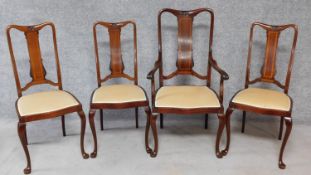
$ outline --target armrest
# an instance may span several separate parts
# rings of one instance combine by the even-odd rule
[[[150,72],[148,73],[147,78],[148,79],[153,79],[154,77],[155,72],[159,69],[160,65],[160,61],[158,60],[157,60],[154,65],[154,66]]]
[[[212,58],[213,59],[209,59],[209,63],[211,64],[212,68],[213,68],[220,74],[222,79],[224,80],[228,80],[229,79],[229,75],[222,69],[218,66],[217,62]]]
[[[216,61],[217,60],[214,60],[211,52],[210,51],[210,56],[209,63],[213,69],[214,69],[219,73],[221,77],[220,80],[219,95],[219,99],[221,103],[223,102],[223,98],[224,84],[224,80],[228,80],[229,79],[229,75],[222,69],[219,67]]]
[[[154,107],[155,99],[156,90],[155,83],[154,75],[156,71],[160,68],[160,60],[158,59],[154,64],[154,66],[150,72],[148,73],[147,78],[148,79],[152,80],[151,81],[151,85],[152,99],[152,107]]]

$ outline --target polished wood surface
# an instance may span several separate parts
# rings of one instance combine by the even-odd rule
[[[18,97],[22,97],[22,93],[34,85],[45,84],[57,86],[59,90],[62,90],[62,86],[60,66],[59,62],[57,46],[56,39],[56,30],[54,24],[51,22],[46,22],[41,24],[30,26],[26,26],[12,25],[8,26],[6,31],[7,35],[8,43],[15,80],[17,89]],[[70,107],[65,108],[60,110],[37,114],[25,116],[19,114],[16,100],[16,110],[19,118],[18,127],[18,131],[19,137],[23,147],[27,160],[27,165],[24,171],[25,175],[31,173],[31,162],[27,144],[28,144],[27,138],[26,127],[26,123],[29,122],[46,119],[53,118],[60,116],[62,117],[62,123],[63,135],[66,136],[65,127],[65,122],[64,115],[73,112],[77,112],[81,120],[81,132],[80,145],[81,151],[83,158],[87,159],[89,156],[84,150],[84,143],[85,123],[86,125],[85,116],[82,107],[81,103],[71,94],[77,101],[78,105]],[[14,55],[13,46],[11,38],[11,29],[15,29],[24,33],[25,35],[28,50],[30,65],[30,75],[32,80],[22,87],[20,82],[16,60]],[[49,27],[52,29],[53,43],[54,48],[57,73],[57,82],[46,79],[46,71],[43,64],[40,47],[39,38],[39,31],[45,27]]]
[[[219,132],[225,125],[224,111],[222,103],[223,99],[224,81],[230,79],[227,73],[219,67],[216,61],[213,56],[212,51],[213,38],[214,22],[214,13],[212,9],[206,8],[195,9],[195,10],[184,11],[166,8],[161,10],[158,15],[158,56],[154,66],[148,74],[147,78],[151,80],[152,106],[152,112],[160,114],[160,119],[161,129],[163,126],[163,113],[188,114],[201,113],[205,114],[210,113],[216,113],[220,121]],[[213,68],[220,76],[220,86],[218,96],[221,106],[218,108],[197,108],[193,109],[167,108],[163,108],[155,107],[155,97],[158,90],[155,85],[155,73],[159,71],[159,88],[164,86],[164,81],[172,78],[178,75],[190,75],[199,79],[206,81],[206,85],[210,88],[211,79],[212,75],[211,74]],[[201,13],[207,13],[210,17],[210,22],[209,45],[209,49],[207,71],[207,75],[202,75],[193,70],[194,63],[193,60],[193,50],[192,46],[193,42],[192,34],[193,30],[193,21],[196,16]],[[178,28],[177,41],[178,49],[176,67],[177,65],[177,69],[173,72],[167,75],[163,75],[162,40],[162,30],[161,21],[163,13],[168,13],[174,15],[177,19]],[[218,149],[218,146],[216,146],[216,155],[219,156],[221,155]],[[208,115],[205,115],[205,126],[207,129],[207,121]],[[219,140],[217,140],[215,145],[219,145]]]
[[[298,28],[295,24],[282,25],[278,26],[265,24],[260,22],[256,22],[252,24],[250,31],[249,47],[248,54],[246,74],[245,89],[249,87],[249,86],[258,82],[270,83],[274,84],[283,90],[284,94],[288,94],[291,73],[294,60],[294,57],[298,34]],[[293,101],[290,97],[291,105],[289,111],[285,111],[272,109],[267,109],[246,105],[235,103],[232,100],[238,92],[231,98],[229,106],[226,112],[226,124],[227,137],[228,141],[226,147],[222,152],[223,156],[227,154],[229,149],[230,141],[230,117],[235,108],[243,111],[242,128],[242,132],[246,131],[245,130],[245,125],[246,111],[269,115],[275,116],[281,118],[280,123],[279,140],[281,140],[283,131],[283,125],[285,120],[286,129],[279,155],[279,160],[278,164],[280,169],[284,169],[287,167],[283,161],[283,153],[289,136],[291,131],[292,125],[292,107]],[[277,54],[278,43],[279,37],[282,31],[287,29],[293,29],[293,38],[290,56],[286,76],[285,83],[282,84],[281,82],[275,79],[276,72]],[[252,53],[254,27],[260,27],[266,31],[266,40],[265,55],[263,64],[261,70],[261,77],[250,80],[250,72]]]
[[[136,23],[133,21],[126,21],[114,23],[100,21],[93,24],[94,49],[95,49],[96,63],[97,77],[98,87],[102,86],[104,82],[114,78],[123,78],[127,79],[131,81],[136,85],[140,87],[144,92],[147,100],[119,103],[92,103],[93,96],[95,91],[92,94],[90,104],[89,120],[93,136],[94,144],[94,149],[92,153],[91,152],[91,157],[94,158],[97,156],[97,139],[94,118],[96,110],[100,109],[100,114],[101,130],[104,130],[103,123],[103,109],[114,109],[135,108],[135,124],[137,129],[139,127],[138,120],[138,107],[144,107],[147,117],[147,123],[146,130],[150,131],[148,130],[151,126],[154,134],[155,122],[152,120],[155,120],[151,113],[149,105],[148,97],[144,89],[138,85],[138,79],[137,56],[137,42]],[[127,74],[123,72],[125,67],[122,59],[121,46],[121,32],[123,27],[130,25],[133,27],[133,34],[134,56],[134,75],[132,76]],[[110,74],[102,78],[101,76],[100,61],[98,48],[97,33],[97,29],[99,26],[103,27],[107,29],[109,34],[110,52]],[[146,145],[146,149],[149,154],[155,156],[157,153],[157,146],[153,149],[150,148],[149,145]],[[157,143],[157,137],[153,136],[156,143]]]

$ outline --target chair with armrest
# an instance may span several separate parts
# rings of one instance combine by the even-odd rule
[[[154,65],[154,67],[148,74],[147,78],[151,80],[152,104],[152,112],[155,113],[160,114],[160,124],[163,128],[163,113],[180,114],[200,114],[217,113],[219,120],[219,132],[225,126],[223,102],[223,98],[224,80],[228,80],[229,78],[228,74],[218,66],[217,62],[213,57],[212,50],[214,22],[214,14],[212,9],[204,8],[193,10],[183,11],[172,9],[164,9],[159,12],[158,17],[158,57]],[[197,15],[204,12],[210,15],[209,51],[208,54],[207,75],[201,75],[193,69],[194,64],[193,57],[193,41],[192,37],[193,25],[193,21]],[[163,72],[162,47],[162,34],[161,17],[165,12],[173,15],[177,18],[178,30],[177,38],[178,49],[176,65],[177,66],[177,70],[165,76]],[[206,81],[206,85],[199,86],[193,85],[186,85],[170,86],[164,85],[164,82],[179,75],[189,75],[204,81]],[[212,73],[213,68],[220,76],[220,84],[219,95],[214,90],[210,88]],[[154,74],[159,71],[159,88],[156,90]],[[217,146],[216,147],[216,154],[218,158],[222,156],[219,151]],[[207,127],[207,116],[206,114],[205,126]],[[216,146],[219,144],[219,140],[216,140]],[[146,132],[148,132],[148,127],[146,127]],[[149,144],[147,139],[145,143]]]

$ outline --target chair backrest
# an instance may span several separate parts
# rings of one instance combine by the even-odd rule
[[[136,30],[136,26],[135,22],[131,21],[128,21],[113,23],[104,22],[100,21],[101,22],[96,22],[93,26],[94,44],[95,48],[96,64],[97,73],[98,87],[100,87],[102,83],[110,79],[115,78],[125,78],[129,80],[134,82],[137,86],[138,81],[137,64],[137,45]],[[133,25],[133,31],[134,39],[133,37],[134,49],[134,77],[131,76],[125,73],[124,72],[124,64],[122,59],[121,46],[121,29],[129,24]],[[102,79],[101,76],[99,57],[97,38],[97,33],[96,28],[98,25],[102,26],[108,29],[110,45],[110,69],[111,73]]]
[[[8,43],[11,59],[13,69],[17,88],[18,96],[21,97],[23,91],[25,91],[34,85],[44,84],[48,84],[53,86],[57,86],[61,90],[62,88],[61,73],[59,61],[58,54],[56,39],[56,30],[54,24],[50,22],[46,22],[41,24],[29,26],[25,26],[13,25],[8,26],[6,30],[7,35]],[[28,49],[29,58],[30,66],[30,75],[32,79],[31,81],[27,83],[24,87],[21,87],[15,58],[11,39],[11,35],[10,33],[11,29],[15,29],[24,33]],[[57,71],[57,83],[50,80],[46,79],[46,71],[42,61],[39,39],[39,31],[47,26],[50,26],[52,30],[53,40],[53,44],[54,48]]]
[[[277,26],[264,24],[264,23],[256,22],[252,24],[250,31],[249,46],[247,66],[246,75],[245,88],[248,88],[248,85],[260,82],[272,83],[283,89],[286,94],[288,91],[290,80],[291,73],[294,60],[294,56],[296,45],[298,33],[298,28],[295,24],[281,25]],[[279,37],[282,31],[290,28],[294,30],[293,41],[289,60],[287,72],[285,82],[285,84],[280,83],[279,81],[275,79],[276,71],[276,66],[277,52]],[[258,78],[253,79],[255,80],[250,80],[250,72],[252,52],[253,38],[254,29],[257,25],[266,31],[266,42],[264,62],[261,68],[261,76]]]
[[[210,13],[210,22],[209,45],[209,59],[211,59],[212,53],[213,34],[214,22],[214,14],[212,9],[204,8],[197,9],[188,11],[184,11],[172,9],[165,9],[161,10],[158,15],[158,44],[159,44],[158,48],[160,64],[160,86],[163,86],[163,80],[167,80],[172,78],[178,75],[192,75],[198,78],[203,80],[207,80],[209,86],[211,75],[210,64],[208,64],[207,68],[207,75],[201,75],[193,70],[194,63],[193,60],[193,44],[192,37],[193,25],[194,17],[200,13],[205,12]],[[167,76],[163,75],[162,54],[162,36],[161,17],[163,13],[168,13],[172,14],[177,17],[178,31],[177,40],[178,44],[177,63],[176,61],[177,70],[171,73]]]

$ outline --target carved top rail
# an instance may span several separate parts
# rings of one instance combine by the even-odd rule
[[[7,35],[9,49],[13,68],[17,89],[19,97],[22,96],[22,92],[34,85],[43,84],[48,84],[54,86],[58,86],[59,89],[62,89],[61,74],[59,62],[57,46],[56,39],[56,30],[54,24],[50,22],[46,22],[41,24],[29,26],[12,25],[8,26],[6,31]],[[25,35],[28,50],[30,66],[30,75],[32,79],[31,82],[27,83],[24,87],[21,87],[15,58],[12,43],[11,37],[11,33],[10,33],[13,28],[24,33]],[[39,34],[40,30],[47,26],[50,26],[52,30],[54,51],[57,69],[57,76],[58,82],[54,82],[50,80],[46,79],[46,72],[41,54],[39,39]]]

